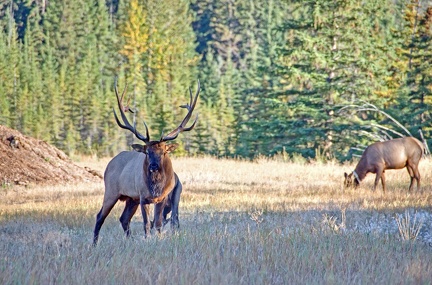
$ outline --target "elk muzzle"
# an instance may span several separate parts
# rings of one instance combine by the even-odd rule
[[[148,169],[150,173],[151,174],[152,174],[159,171],[160,168],[158,164],[154,163],[151,163],[148,168]]]

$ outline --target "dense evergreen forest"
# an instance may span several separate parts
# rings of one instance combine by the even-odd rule
[[[178,107],[189,100],[189,86],[195,93],[198,79],[201,83],[200,98],[196,109],[199,113],[199,121],[194,131],[181,134],[177,140],[181,146],[177,154],[206,154],[252,158],[261,155],[284,154],[319,159],[347,159],[371,142],[410,134],[418,138],[420,127],[426,140],[431,137],[432,71],[432,2],[424,0],[218,0],[184,0],[172,1],[150,0],[0,0],[0,123],[55,145],[70,154],[78,153],[104,155],[112,155],[133,142],[134,136],[116,125],[112,110],[115,105],[114,83],[116,79],[120,91],[127,86],[127,95],[135,112],[138,129],[143,128],[142,120],[148,124],[153,139],[158,139],[163,131],[168,132],[179,124],[186,111]]]

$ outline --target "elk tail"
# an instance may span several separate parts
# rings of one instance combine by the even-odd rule
[[[420,127],[418,131],[422,140],[423,146],[423,157],[424,157],[431,154],[426,140],[425,139],[423,135],[422,130]]]

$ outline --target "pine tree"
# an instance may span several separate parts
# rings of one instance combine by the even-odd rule
[[[10,90],[10,86],[7,86],[12,82],[11,80],[9,70],[10,67],[8,58],[9,54],[9,50],[7,40],[7,34],[0,28],[0,56],[3,60],[0,60],[0,94],[4,94],[0,98],[0,125],[10,125],[11,109],[10,103],[10,99],[8,95],[11,91]]]
[[[280,132],[284,127],[278,117],[283,116],[271,95],[282,86],[272,73],[278,61],[278,49],[284,45],[286,41],[284,31],[281,31],[282,24],[291,12],[284,3],[277,1],[250,1],[245,4],[244,10],[247,11],[240,21],[242,26],[245,52],[244,63],[245,68],[241,70],[243,81],[238,85],[239,95],[235,99],[235,103],[237,147],[237,153],[243,156],[252,157],[262,154],[272,154],[279,151],[278,147],[283,139]]]
[[[22,131],[22,121],[21,107],[19,104],[19,98],[20,94],[19,87],[19,72],[21,64],[21,54],[22,46],[18,40],[17,30],[14,19],[13,1],[11,1],[7,8],[4,27],[4,56],[2,58],[5,68],[0,71],[2,73],[1,77],[2,79],[0,85],[2,85],[3,92],[2,94],[8,103],[3,104],[10,109],[4,111],[5,120],[8,126]]]
[[[59,146],[61,137],[60,136],[63,117],[61,110],[62,93],[60,92],[59,83],[59,67],[58,63],[55,59],[54,54],[55,53],[53,49],[50,45],[50,41],[48,40],[41,53],[42,62],[41,65],[41,71],[43,75],[44,93],[44,111],[47,112],[46,122],[45,126],[50,126],[50,130],[48,134],[50,136],[47,141]],[[45,36],[49,39],[49,34]]]
[[[138,93],[145,92],[146,88],[146,83],[143,77],[144,65],[143,61],[144,55],[148,49],[149,30],[147,24],[147,13],[144,8],[138,0],[131,0],[127,9],[127,19],[123,25],[122,30],[122,37],[124,37],[124,43],[123,47],[119,52],[126,57],[128,63],[127,66],[127,70],[130,75],[129,81],[134,89],[134,93]]]
[[[425,12],[420,14],[420,2],[412,0],[408,7],[405,18],[412,27],[411,41],[408,46],[409,52],[406,53],[408,61],[407,79],[406,82],[407,89],[403,101],[401,99],[401,104],[406,105],[410,116],[404,119],[405,124],[410,126],[414,129],[423,128],[427,137],[431,134],[432,129],[430,123],[432,116],[430,108],[432,101],[432,11],[432,7],[428,7]]]
[[[245,63],[245,54],[242,50],[244,39],[242,32],[243,28],[240,23],[242,2],[227,1],[215,2],[203,0],[192,3],[192,8],[196,14],[196,20],[193,24],[198,42],[197,51],[203,55],[200,64],[200,77],[203,83],[203,94],[202,99],[206,105],[210,109],[207,115],[209,121],[207,125],[212,130],[206,130],[210,135],[207,139],[208,151],[218,155],[235,155],[237,141],[236,130],[236,125],[240,123],[236,117],[243,106],[239,99],[240,95],[239,88],[244,80],[241,72],[247,69]]]

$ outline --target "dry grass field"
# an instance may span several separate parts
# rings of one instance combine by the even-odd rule
[[[173,158],[174,167],[184,185],[180,207],[180,232],[172,233],[167,224],[162,234],[143,239],[142,215],[136,214],[132,221],[132,238],[125,239],[118,219],[123,208],[123,203],[118,203],[102,227],[98,247],[91,246],[95,217],[101,206],[104,189],[101,183],[0,189],[0,284],[326,284],[432,284],[432,161],[422,160],[420,164],[423,185],[421,191],[408,193],[409,178],[406,170],[386,171],[388,192],[384,195],[380,186],[376,192],[370,191],[375,175],[369,174],[358,190],[343,190],[343,172],[352,170],[354,165],[285,162],[274,159],[260,159],[253,162],[205,158]],[[108,159],[80,158],[76,163],[103,171]]]

